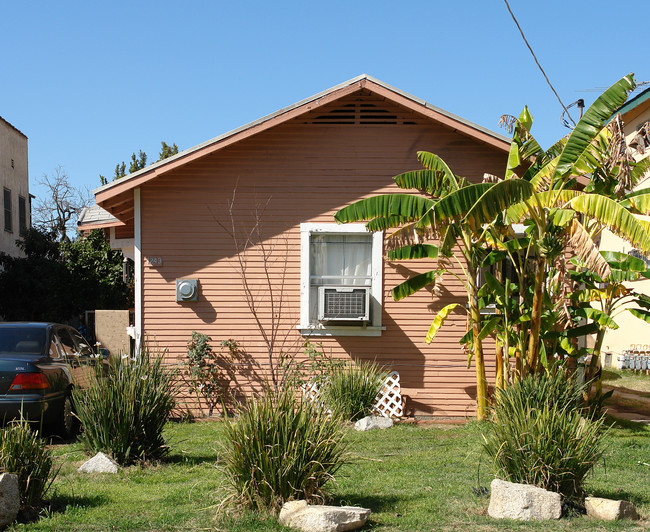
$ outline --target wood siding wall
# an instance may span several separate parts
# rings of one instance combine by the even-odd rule
[[[406,119],[401,109],[379,102],[388,113],[402,116],[400,123],[364,123],[314,119],[325,114],[321,108],[315,117],[287,122],[163,176],[142,187],[142,250],[145,257],[143,291],[144,333],[168,350],[169,363],[183,363],[192,330],[211,335],[216,350],[221,340],[232,338],[264,369],[266,362],[265,346],[244,298],[236,245],[230,232],[233,226],[240,244],[253,226],[256,213],[260,215],[262,239],[267,247],[274,250],[269,267],[276,291],[275,302],[283,301],[281,335],[285,352],[301,351],[304,340],[297,331],[300,312],[300,222],[334,223],[332,213],[357,199],[396,190],[391,178],[400,172],[421,168],[415,155],[419,149],[440,154],[457,174],[479,181],[484,173],[501,174],[505,161],[505,153],[418,117]],[[383,334],[379,337],[336,337],[313,338],[335,357],[374,360],[400,371],[403,394],[408,396],[407,408],[416,415],[453,416],[474,416],[475,378],[474,367],[467,369],[467,357],[457,341],[465,332],[465,313],[459,312],[447,322],[432,345],[425,344],[424,336],[436,311],[453,301],[464,302],[464,289],[452,275],[446,276],[439,294],[424,292],[394,303],[389,290],[410,275],[428,269],[420,260],[407,263],[384,263]],[[264,277],[259,246],[245,252],[246,278],[254,290],[261,319],[269,327],[271,302]],[[175,279],[196,277],[200,285],[199,302],[183,303],[175,302]],[[242,390],[249,391],[246,377],[239,378]],[[234,199],[231,218],[228,203]]]

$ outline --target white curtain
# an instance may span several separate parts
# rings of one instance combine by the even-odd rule
[[[318,310],[318,286],[328,285],[337,286],[345,285],[360,286],[371,286],[372,272],[372,235],[338,234],[312,234],[310,238],[310,317],[313,322],[316,318]]]

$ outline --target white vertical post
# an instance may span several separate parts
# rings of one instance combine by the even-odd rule
[[[143,259],[141,249],[142,244],[141,233],[141,189],[137,187],[134,191],[134,243],[135,291],[134,295],[135,311],[135,350],[136,356],[140,356],[141,348],[143,321],[142,283],[143,281]]]

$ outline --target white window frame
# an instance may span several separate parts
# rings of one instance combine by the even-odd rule
[[[383,302],[383,232],[370,233],[363,224],[302,223],[300,227],[301,235],[301,292],[300,323],[298,327],[302,335],[309,336],[380,336],[385,327],[381,325]],[[372,262],[371,281],[371,323],[359,325],[336,325],[321,323],[311,325],[309,315],[311,303],[310,276],[310,242],[312,234],[372,234],[372,245],[371,258]]]

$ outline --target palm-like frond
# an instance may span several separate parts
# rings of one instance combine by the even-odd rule
[[[635,88],[635,82],[632,74],[629,74],[607,89],[587,110],[569,136],[567,143],[561,153],[555,172],[554,178],[563,179],[571,173],[575,163],[602,128],[605,120],[626,101],[628,93]]]
[[[602,278],[608,277],[611,273],[610,265],[600,253],[598,248],[589,234],[577,218],[573,218],[569,227],[569,243],[575,252],[582,260],[588,268]]]
[[[494,184],[488,189],[475,201],[467,213],[464,220],[471,228],[476,229],[484,224],[491,223],[501,213],[514,203],[519,203],[531,197],[534,192],[532,185],[528,182],[521,179],[507,179]]]
[[[446,181],[449,183],[451,189],[457,189],[464,185],[451,170],[441,157],[432,153],[425,151],[419,151],[417,154],[419,160],[426,169],[438,172],[442,172]],[[464,178],[459,178],[464,182]]]
[[[457,303],[452,303],[442,308],[438,313],[431,324],[426,336],[425,341],[427,343],[431,343],[439,330],[442,326],[449,315],[459,304]]]
[[[418,245],[405,246],[389,251],[388,256],[389,260],[409,260],[427,258],[438,258],[438,246],[430,244],[416,244]]]
[[[366,224],[367,229],[372,232],[381,231],[388,229],[399,227],[405,224],[414,221],[409,217],[399,216],[395,215],[395,216],[382,217],[378,217],[371,220]]]
[[[337,222],[344,223],[367,221],[377,218],[388,218],[396,216],[402,217],[405,220],[414,220],[423,216],[433,205],[434,201],[417,195],[407,194],[386,194],[360,200],[338,211],[334,216]]]
[[[622,238],[628,241],[644,253],[650,253],[650,236],[642,223],[616,201],[601,195],[593,194],[583,194],[572,199],[570,202],[571,207],[577,211],[597,221]]]
[[[394,300],[398,301],[413,294],[423,288],[435,283],[437,279],[445,273],[445,270],[432,270],[427,272],[417,275],[407,280],[393,288],[392,293]]]
[[[562,208],[575,198],[581,195],[581,191],[569,190],[564,190],[560,191],[552,190],[548,190],[543,192],[538,192],[532,196],[528,202],[534,208],[544,208],[548,209],[555,208]],[[504,220],[507,223],[520,223],[530,218],[529,205],[523,202],[512,205],[506,209]]]
[[[426,169],[422,170],[416,170],[403,173],[398,175],[393,178],[398,187],[402,189],[413,189],[421,191],[433,197],[440,197],[454,189],[456,183],[450,183],[447,173],[443,170]]]

